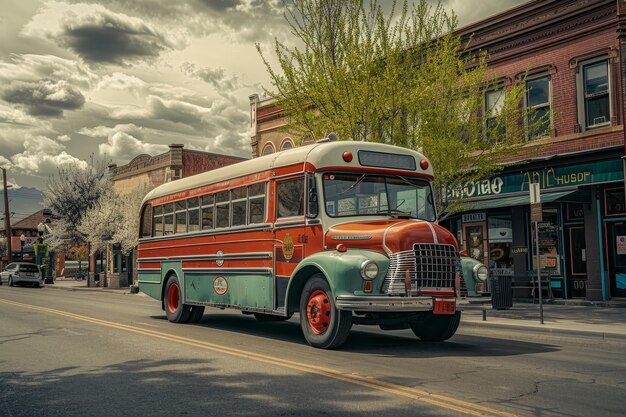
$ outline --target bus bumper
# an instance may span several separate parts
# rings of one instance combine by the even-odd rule
[[[363,296],[341,295],[336,298],[336,307],[340,310],[344,310],[368,312],[408,312],[429,311],[433,309],[433,298],[429,296],[407,297],[379,296]]]

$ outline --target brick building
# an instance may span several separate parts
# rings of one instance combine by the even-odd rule
[[[144,185],[152,188],[167,182],[204,172],[245,160],[244,158],[207,152],[185,149],[183,144],[171,144],[168,152],[154,156],[144,154],[136,156],[127,165],[119,166],[113,164],[109,167],[115,190],[122,194],[130,192]]]
[[[498,274],[506,275],[521,274],[536,268],[529,202],[529,183],[540,183],[543,219],[539,224],[539,266],[551,274],[551,287],[555,297],[600,300],[626,296],[626,205],[624,201],[624,167],[626,99],[626,0],[535,0],[460,29],[458,33],[470,41],[469,52],[488,51],[490,71],[501,80],[502,90],[485,91],[485,102],[496,103],[508,84],[525,83],[527,90],[524,105],[548,115],[550,122],[545,129],[527,132],[529,148],[533,149],[532,157],[509,166],[496,177],[468,185],[463,192],[466,210],[445,223],[457,236],[461,244]],[[279,150],[289,141],[297,143],[287,133],[286,121],[271,100],[259,100],[258,96],[250,96],[253,135],[251,143],[254,156]]]
[[[171,144],[168,152],[154,156],[143,154],[135,157],[127,165],[119,166],[113,164],[108,167],[115,191],[121,194],[126,194],[136,191],[144,186],[150,189],[168,182],[194,175],[246,160],[245,158],[200,151],[185,149],[183,144]],[[91,264],[90,271],[95,271],[98,279],[106,280],[106,285],[110,287],[125,287],[132,283],[134,259],[133,255],[123,256],[116,245],[112,243],[108,247],[106,254],[98,254],[90,260]],[[90,277],[90,286],[95,276]]]

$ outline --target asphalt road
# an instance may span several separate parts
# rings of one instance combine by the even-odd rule
[[[0,416],[331,416],[516,416],[623,416],[626,405],[626,367],[624,343],[572,336],[553,336],[469,327],[463,328],[447,343],[422,343],[408,331],[382,331],[369,327],[354,327],[348,342],[338,351],[322,351],[307,346],[295,317],[288,322],[261,323],[238,312],[208,309],[200,324],[178,325],[167,322],[158,302],[141,295],[12,287],[0,286]]]

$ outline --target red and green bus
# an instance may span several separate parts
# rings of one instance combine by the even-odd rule
[[[168,183],[156,188],[145,197],[142,208],[138,254],[138,283],[141,291],[160,301],[169,321],[179,323],[200,321],[206,306],[238,309],[262,321],[285,320],[298,313],[303,334],[310,345],[320,348],[334,348],[344,343],[353,325],[377,325],[384,329],[410,328],[421,340],[442,341],[451,337],[459,326],[461,298],[461,286],[460,260],[457,241],[449,231],[437,225],[432,195],[433,172],[429,161],[421,153],[389,145],[349,141],[321,141],[315,144],[264,156]]]

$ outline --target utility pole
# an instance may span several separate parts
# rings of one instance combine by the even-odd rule
[[[10,220],[10,216],[8,195],[7,176],[5,168],[1,168],[3,173],[3,186],[4,196],[5,218],[5,230],[7,253],[7,260],[9,264],[12,260],[12,247],[11,242],[12,234]]]

